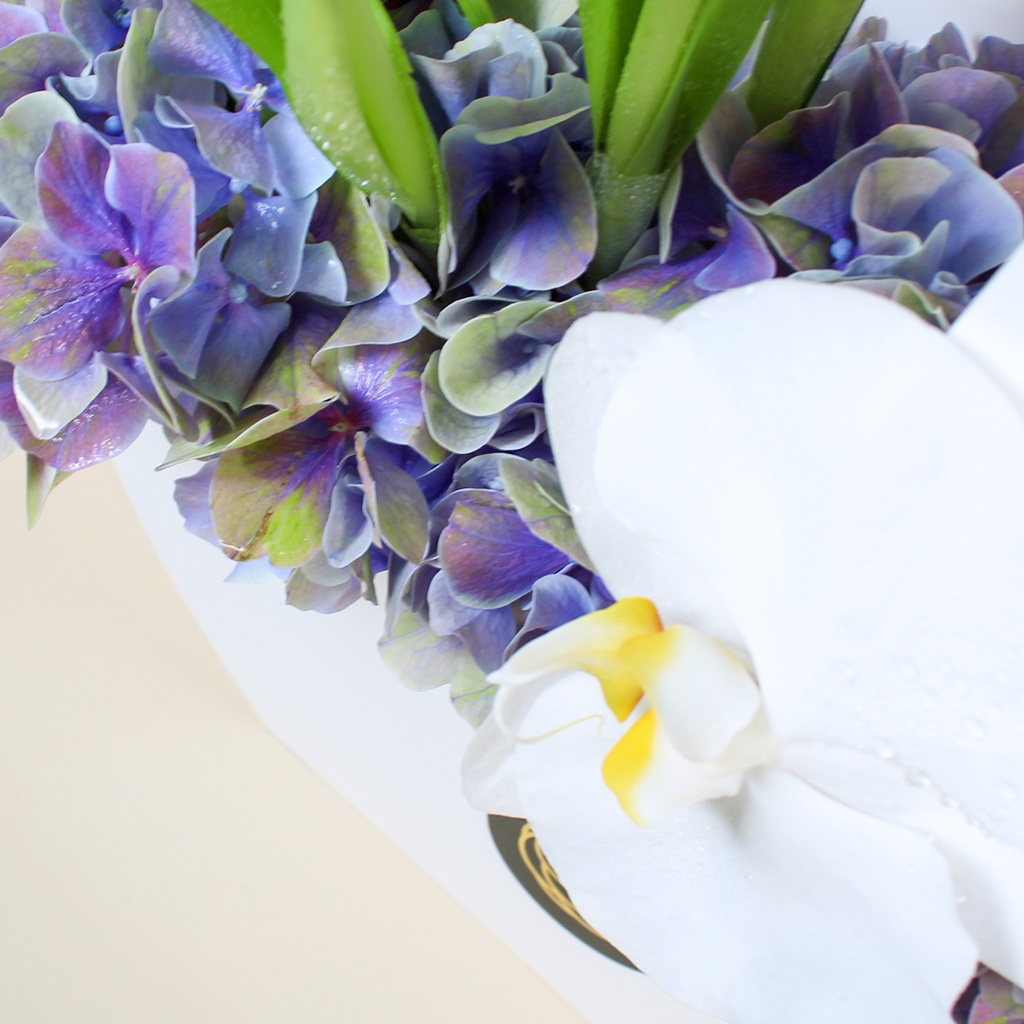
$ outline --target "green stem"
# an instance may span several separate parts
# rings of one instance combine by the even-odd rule
[[[668,172],[646,175],[627,175],[615,171],[607,157],[599,154],[592,159],[589,167],[598,210],[598,244],[595,256],[587,273],[589,286],[595,286],[600,280],[619,269],[626,255],[648,226],[657,207],[668,177]]]

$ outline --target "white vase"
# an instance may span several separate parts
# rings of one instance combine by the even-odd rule
[[[223,585],[230,564],[217,551],[184,532],[172,498],[173,474],[153,474],[166,449],[161,433],[153,429],[119,462],[124,482],[141,519],[190,609],[242,691],[270,730],[480,919],[570,1003],[594,1024],[617,1024],[632,1018],[650,1024],[697,1024],[711,1019],[677,1005],[645,978],[602,959],[545,916],[528,899],[497,856],[482,815],[468,807],[460,793],[459,763],[471,731],[452,710],[443,691],[415,695],[398,684],[378,659],[375,644],[382,623],[377,608],[359,605],[333,617],[300,612],[284,605],[281,585]],[[1019,0],[869,0],[862,13],[888,17],[891,37],[921,41],[948,21],[956,22],[970,43],[989,33],[1024,41],[1024,3]]]

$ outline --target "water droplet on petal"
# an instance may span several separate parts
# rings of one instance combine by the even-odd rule
[[[896,667],[901,676],[907,680],[912,681],[918,678],[919,672],[917,668],[913,663],[906,659],[901,658],[896,661]]]
[[[874,741],[872,745],[874,753],[879,757],[885,760],[892,760],[896,755],[896,750],[891,740],[881,737],[877,737]]]
[[[983,739],[986,734],[986,726],[978,719],[972,716],[964,719],[964,732],[969,739],[976,741]]]
[[[962,696],[968,693],[969,689],[969,684],[965,675],[961,672],[954,672],[949,675],[948,680],[949,686],[956,695]]]
[[[1017,786],[1008,780],[1000,780],[996,785],[996,790],[998,798],[1004,803],[1011,803],[1016,801],[1019,796],[1019,791]]]

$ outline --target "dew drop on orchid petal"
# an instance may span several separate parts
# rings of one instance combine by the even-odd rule
[[[896,662],[896,667],[901,676],[908,681],[913,681],[918,678],[919,672],[916,666],[910,660],[900,658]]]
[[[972,716],[964,719],[964,730],[968,739],[975,741],[981,741],[985,736],[987,731],[985,725],[978,719]]]
[[[874,741],[872,747],[875,754],[884,760],[891,760],[895,758],[896,754],[896,749],[891,740],[883,737],[877,737]]]

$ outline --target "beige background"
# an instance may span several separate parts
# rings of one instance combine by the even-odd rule
[[[110,466],[75,476],[53,493],[40,525],[29,534],[24,526],[22,457],[15,454],[0,464],[0,623],[4,638],[0,690],[0,1020],[14,1024],[206,1024],[210,1022],[495,1022],[532,1019],[558,1024],[582,1020],[498,941],[264,730],[221,668],[151,551]]]

